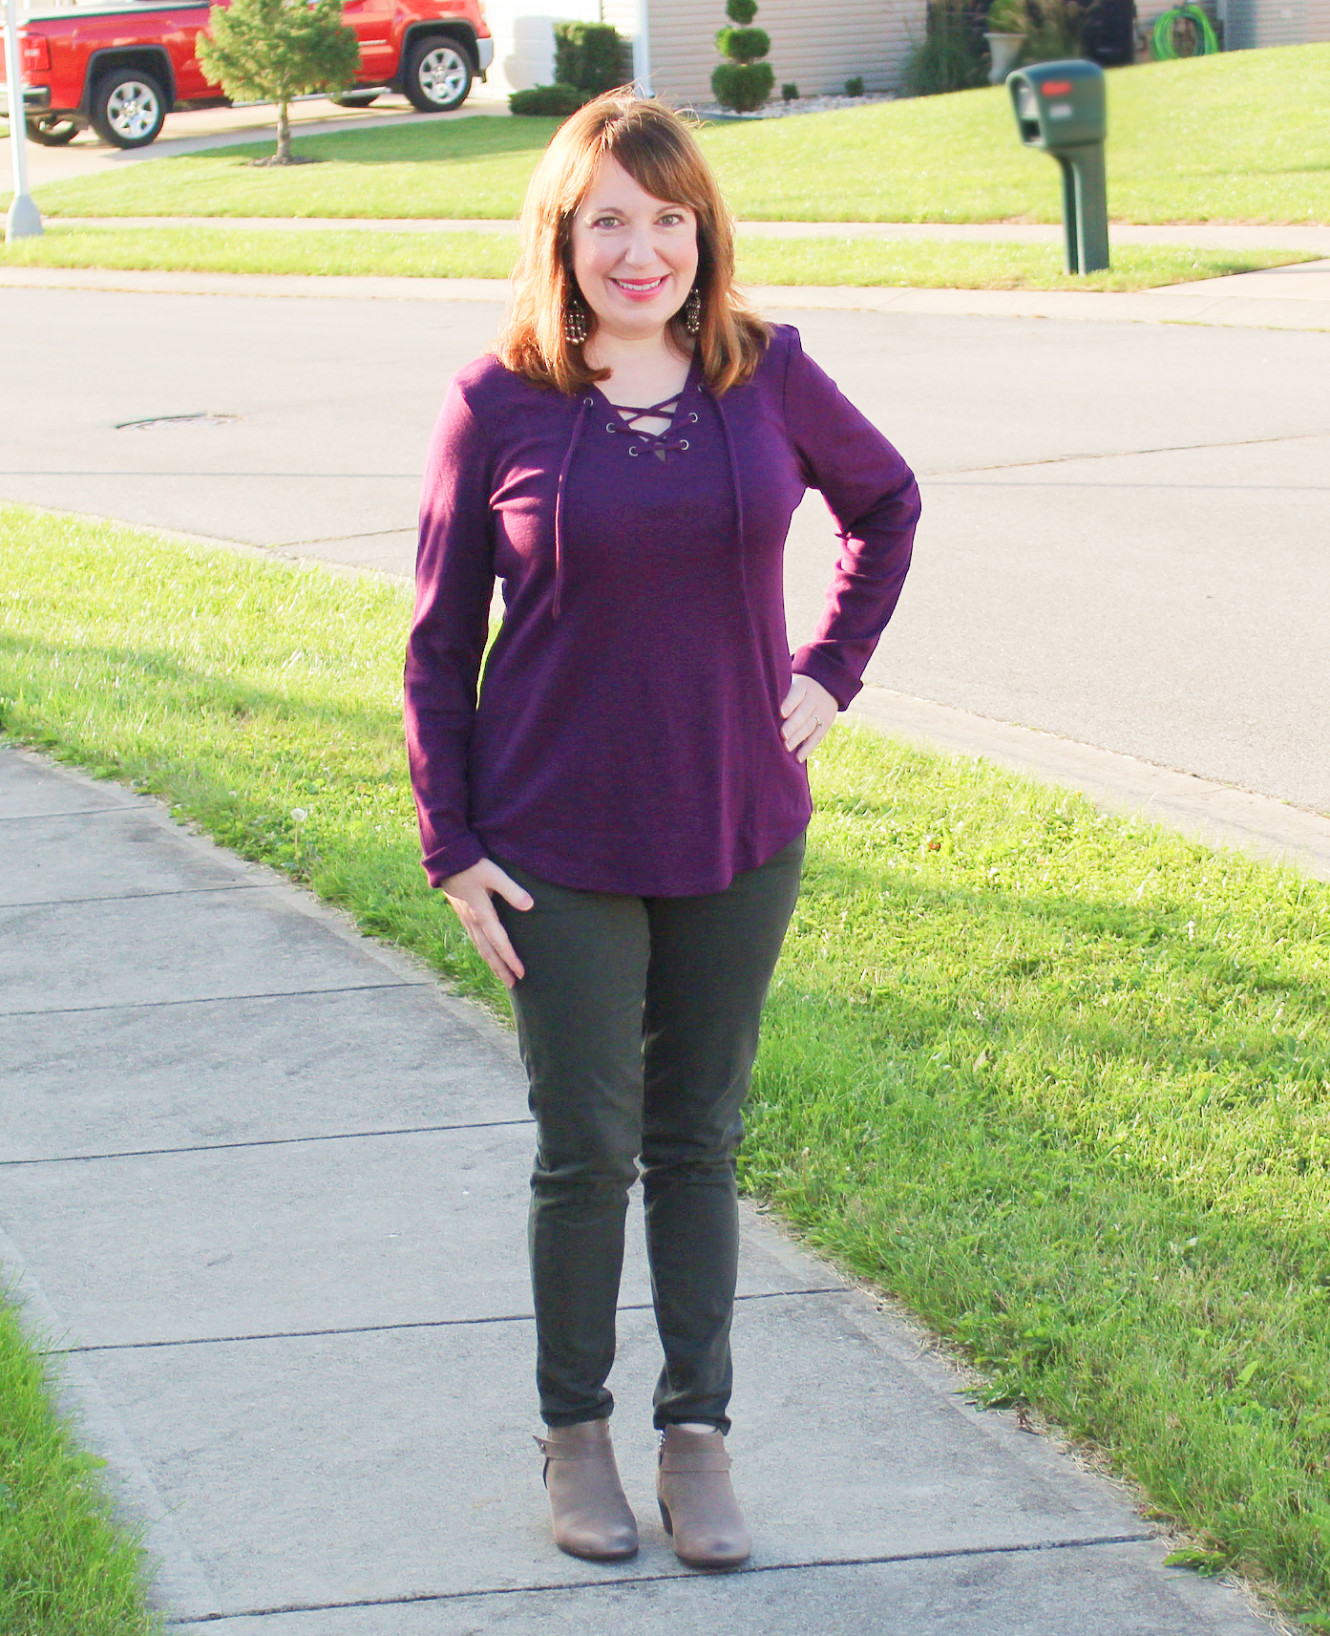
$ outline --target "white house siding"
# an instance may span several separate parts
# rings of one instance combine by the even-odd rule
[[[1248,49],[1330,41],[1330,0],[1227,0],[1226,43],[1228,49]]]
[[[494,63],[489,73],[489,83],[504,92],[550,83],[554,76],[554,49],[553,26],[555,21],[598,21],[601,15],[598,0],[562,0],[556,5],[540,5],[537,0],[485,0],[485,12],[495,43]]]
[[[923,36],[925,0],[842,0],[833,6],[825,0],[762,0],[755,22],[771,36],[770,62],[778,85],[793,81],[804,95],[842,91],[847,78],[861,75],[869,91],[898,90],[905,59],[913,42]],[[711,101],[710,76],[721,59],[714,44],[716,31],[726,23],[724,0],[649,0],[651,72],[655,91],[678,103]]]

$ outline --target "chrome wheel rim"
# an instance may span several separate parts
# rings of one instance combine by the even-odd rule
[[[421,59],[417,76],[422,91],[432,101],[440,104],[452,101],[465,91],[468,75],[467,66],[457,50],[444,46],[431,49]]]
[[[152,131],[159,117],[159,104],[155,92],[142,82],[128,81],[118,85],[108,98],[106,116],[108,122],[118,135],[131,140],[138,140]]]

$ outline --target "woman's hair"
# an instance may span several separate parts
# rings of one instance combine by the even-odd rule
[[[571,393],[610,374],[588,367],[581,344],[567,339],[564,320],[571,301],[582,300],[571,268],[571,221],[603,158],[612,157],[649,195],[669,203],[688,205],[697,218],[700,327],[695,343],[706,382],[717,393],[749,379],[767,344],[769,331],[733,288],[733,225],[718,186],[688,124],[661,103],[622,89],[602,94],[567,120],[556,132],[529,185],[521,218],[521,251],[512,279],[512,300],[495,350],[503,364],[534,382]],[[670,322],[674,340],[685,354],[695,345],[678,313]]]

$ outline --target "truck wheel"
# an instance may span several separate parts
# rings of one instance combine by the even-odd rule
[[[405,94],[416,109],[422,112],[442,112],[454,109],[463,103],[471,87],[472,65],[464,49],[450,40],[436,37],[419,42],[413,49],[404,85]]]
[[[97,81],[88,114],[94,130],[105,141],[117,147],[126,149],[144,146],[152,142],[161,130],[166,110],[165,96],[156,78],[141,68],[127,67],[111,70]]]
[[[361,92],[353,91],[334,96],[329,99],[337,106],[351,108],[362,108],[371,105],[382,93],[378,90]]]
[[[66,145],[77,135],[80,127],[74,120],[57,115],[45,115],[25,121],[29,138],[40,145],[54,147]]]

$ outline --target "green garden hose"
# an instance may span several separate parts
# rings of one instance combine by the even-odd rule
[[[1179,56],[1175,40],[1175,25],[1181,21],[1192,23],[1196,30],[1196,45],[1193,55],[1204,55],[1218,53],[1220,46],[1216,32],[1204,9],[1188,0],[1161,13],[1155,22],[1151,38],[1152,53],[1156,60],[1172,60]]]

